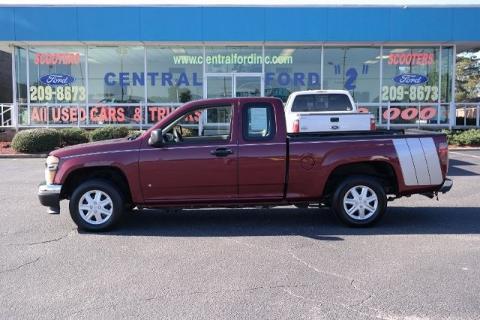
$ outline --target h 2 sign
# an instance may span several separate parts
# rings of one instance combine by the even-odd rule
[[[355,67],[351,67],[346,70],[345,74],[346,78],[344,83],[343,88],[350,91],[356,89],[356,81],[358,77],[359,73]],[[367,64],[363,64],[362,67],[361,73],[364,74],[368,74],[369,69],[369,65]],[[337,74],[341,74],[341,67],[339,64],[335,65],[334,66],[334,73]]]

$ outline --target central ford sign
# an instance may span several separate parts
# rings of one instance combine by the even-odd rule
[[[428,82],[428,77],[418,74],[402,74],[393,78],[394,82],[401,85],[419,85]]]
[[[70,84],[74,82],[75,78],[69,75],[63,74],[49,74],[41,77],[40,80],[43,84],[53,86],[65,86]]]

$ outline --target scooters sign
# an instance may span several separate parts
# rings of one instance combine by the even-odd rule
[[[38,65],[55,65],[59,64],[68,65],[79,65],[81,60],[80,53],[72,52],[70,53],[35,53],[34,63]]]
[[[390,53],[388,57],[388,64],[391,65],[431,65],[435,62],[435,57],[433,53]]]

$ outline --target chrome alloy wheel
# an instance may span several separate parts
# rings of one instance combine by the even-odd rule
[[[343,206],[345,211],[350,218],[357,220],[365,220],[369,218],[374,214],[377,209],[379,203],[378,198],[375,192],[371,188],[362,185],[358,185],[351,188],[347,191],[344,197],[343,202]]]
[[[89,190],[83,194],[79,201],[78,208],[81,218],[87,222],[87,223],[96,225],[104,223],[109,220],[113,212],[113,202],[108,194],[100,190]]]

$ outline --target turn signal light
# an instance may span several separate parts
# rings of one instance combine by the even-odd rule
[[[47,184],[53,184],[55,175],[58,168],[59,160],[57,157],[53,156],[48,156],[45,165],[46,166],[45,171],[45,180]]]
[[[447,171],[448,167],[448,160],[449,162],[448,153],[448,143],[444,142],[440,143],[439,142],[438,149],[439,159],[442,165],[445,169],[445,173]]]
[[[372,116],[370,120],[370,130],[372,131],[376,130],[376,123],[375,118],[372,114]]]
[[[300,131],[299,120],[294,120],[293,125],[292,132],[297,133],[301,132]]]

